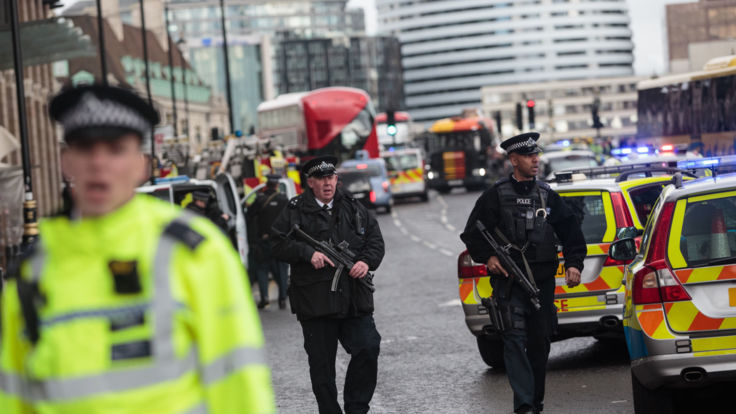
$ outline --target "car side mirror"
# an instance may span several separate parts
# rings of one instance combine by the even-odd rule
[[[642,235],[644,230],[638,229],[632,226],[630,227],[618,228],[616,232],[616,239],[634,238]]]
[[[628,261],[633,260],[637,253],[637,248],[635,240],[632,238],[625,238],[616,241],[611,244],[608,254],[611,259],[618,261]]]

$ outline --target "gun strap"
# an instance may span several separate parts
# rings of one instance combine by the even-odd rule
[[[528,240],[521,248],[514,244],[509,241],[503,234],[497,226],[494,231],[501,240],[508,246],[516,250],[520,253],[527,277],[532,286],[536,289],[537,287],[532,274],[530,266],[525,256],[525,252],[529,246]],[[508,289],[510,290],[510,286]]]

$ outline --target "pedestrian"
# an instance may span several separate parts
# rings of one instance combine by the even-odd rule
[[[550,338],[556,326],[557,318],[554,304],[555,276],[558,265],[556,235],[562,245],[565,262],[565,279],[568,286],[573,287],[579,284],[586,251],[586,244],[577,218],[561,197],[545,183],[536,180],[539,161],[538,133],[530,132],[507,139],[501,144],[514,170],[509,176],[501,179],[479,197],[470,215],[461,237],[474,261],[486,264],[492,276],[493,295],[497,298],[508,327],[502,334],[504,346],[504,361],[514,396],[514,410],[518,413],[539,413],[543,408],[546,368],[550,347]],[[508,280],[508,273],[476,227],[478,219],[489,230],[500,244],[512,246],[510,253],[519,268],[531,274],[530,279],[540,291],[541,310],[535,310],[521,286]]]
[[[0,411],[5,414],[26,413],[271,413],[276,411],[269,371],[264,359],[264,338],[239,257],[225,237],[211,222],[148,195],[136,194],[136,187],[149,176],[142,149],[144,139],[160,118],[155,109],[133,92],[112,86],[88,85],[64,90],[50,102],[50,116],[62,125],[67,146],[62,155],[62,172],[73,184],[71,213],[40,220],[40,239],[2,295],[2,332],[0,343]]]
[[[210,190],[204,189],[192,190],[192,200],[186,207],[186,209],[209,219],[227,235],[228,233],[228,221],[230,217],[225,213],[223,213],[217,205],[216,199],[211,194]]]
[[[685,156],[688,158],[703,158],[702,152],[703,154],[704,144],[700,141],[692,141],[688,146]]]
[[[272,273],[279,289],[278,303],[281,310],[286,308],[288,273],[288,264],[273,257],[270,234],[273,223],[289,201],[286,195],[278,191],[278,186],[281,176],[273,174],[268,174],[264,191],[258,195],[253,204],[247,209],[247,216],[255,234],[251,247],[254,251],[255,270],[259,286],[260,296],[259,309],[265,308],[269,303],[269,272]]]
[[[291,264],[289,295],[291,307],[302,327],[305,348],[308,358],[312,387],[321,413],[341,413],[335,379],[335,362],[338,340],[351,356],[346,375],[344,391],[344,407],[346,413],[367,413],[377,380],[377,363],[381,339],[373,319],[374,304],[372,292],[365,283],[357,281],[379,266],[384,254],[384,242],[377,222],[362,204],[337,186],[336,157],[324,156],[311,159],[302,169],[308,188],[300,195],[291,199],[274,224],[274,235],[278,235],[273,252],[275,257]],[[317,240],[338,243],[346,241],[350,250],[356,253],[354,266],[344,271],[335,290],[330,289],[337,265],[323,254],[304,242],[285,236],[296,225]]]

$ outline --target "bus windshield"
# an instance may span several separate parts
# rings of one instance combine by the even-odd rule
[[[461,132],[441,133],[430,134],[427,138],[426,145],[427,152],[432,153],[447,150],[470,150],[480,152],[485,146],[490,145],[490,138],[484,139],[480,131],[459,131]]]

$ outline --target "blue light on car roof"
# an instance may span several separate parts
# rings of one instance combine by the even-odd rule
[[[720,163],[720,158],[701,158],[703,159],[687,160],[679,161],[677,164],[678,168],[683,169],[691,169],[706,168],[714,166]]]
[[[161,178],[157,178],[154,180],[154,184],[172,183],[181,182],[185,182],[190,180],[188,176],[184,175],[180,175],[180,176]]]

